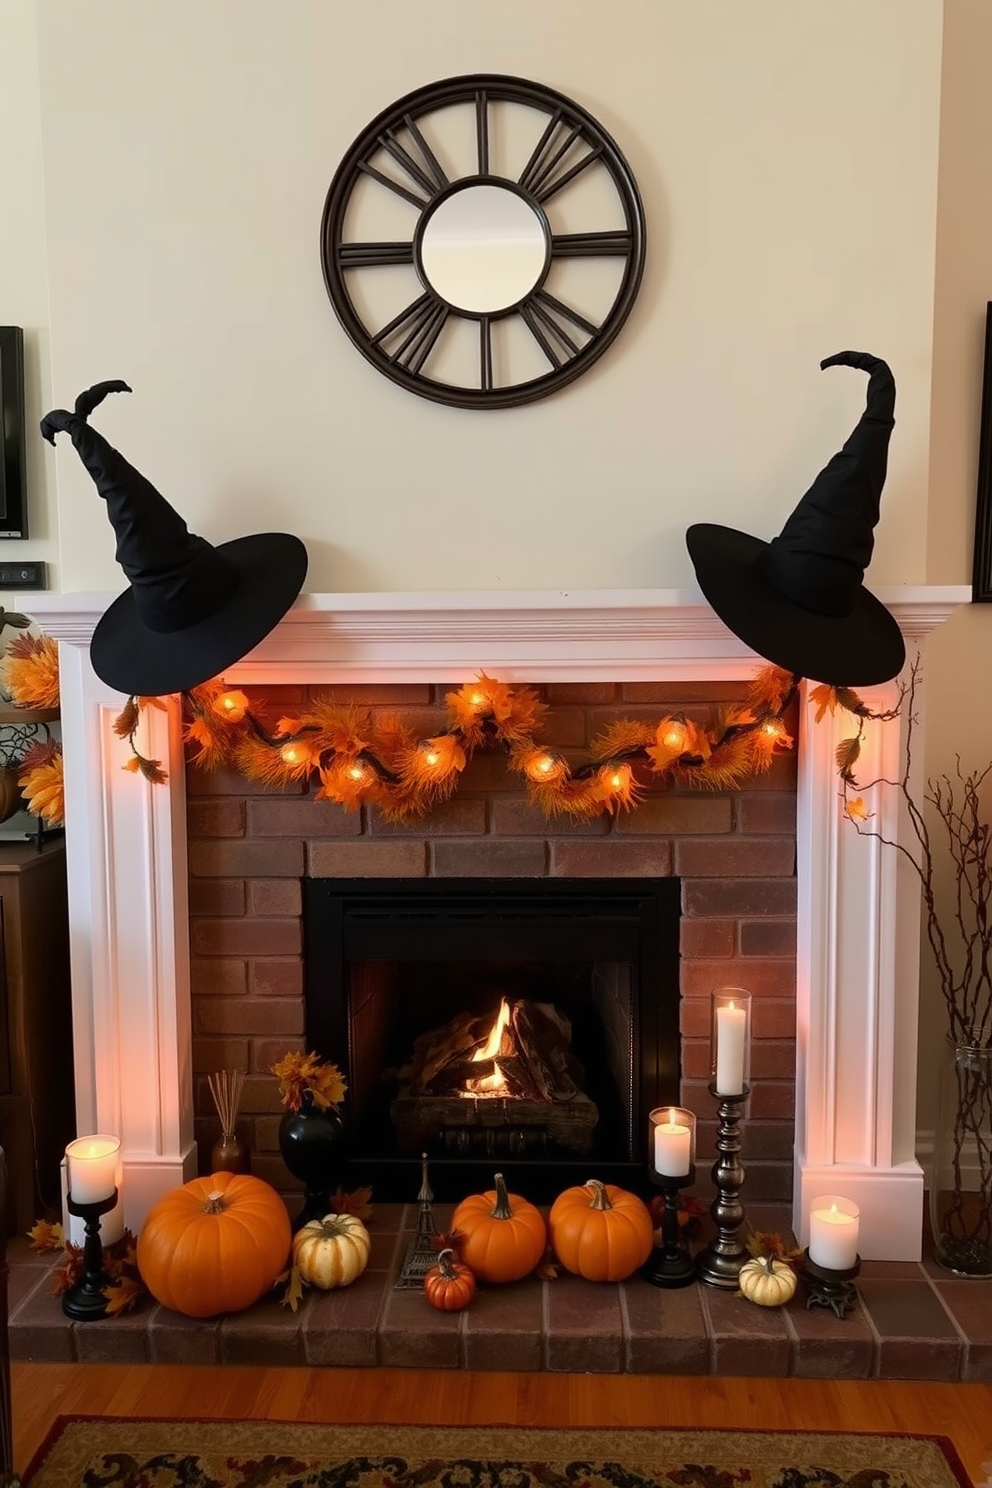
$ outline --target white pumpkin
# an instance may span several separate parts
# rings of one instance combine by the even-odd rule
[[[348,1286],[362,1274],[368,1263],[371,1241],[364,1223],[356,1216],[348,1214],[329,1214],[320,1220],[311,1220],[299,1230],[293,1239],[293,1261],[305,1282],[325,1290]]]
[[[780,1259],[767,1256],[750,1260],[742,1267],[739,1277],[740,1290],[747,1299],[761,1306],[779,1306],[789,1301],[795,1293],[797,1286],[796,1273],[788,1263]]]

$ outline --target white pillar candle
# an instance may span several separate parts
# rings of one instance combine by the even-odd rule
[[[848,1201],[827,1197],[814,1200],[810,1216],[809,1258],[815,1264],[828,1270],[847,1271],[857,1265],[859,1230],[859,1210]]]
[[[688,1176],[691,1164],[691,1131],[689,1127],[675,1122],[673,1109],[668,1121],[654,1124],[654,1167],[660,1175],[673,1178]]]
[[[98,1203],[110,1198],[115,1190],[120,1148],[120,1138],[98,1134],[77,1139],[67,1144],[66,1154],[70,1198],[78,1205]]]
[[[717,1093],[721,1095],[739,1095],[743,1093],[744,1081],[745,1043],[747,1011],[730,1003],[716,1008],[717,1045],[715,1082]]]

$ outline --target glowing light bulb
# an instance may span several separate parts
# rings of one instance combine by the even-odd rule
[[[536,762],[535,769],[541,775],[547,775],[553,771],[555,762],[550,756],[544,756]]]
[[[366,780],[366,768],[361,764],[356,762],[349,766],[347,772],[349,778],[354,781],[359,782]]]
[[[425,763],[432,768],[438,764],[440,757],[438,752],[433,748],[429,747],[424,750],[424,757]]]
[[[685,725],[678,721],[670,721],[661,735],[661,743],[667,748],[680,752],[684,750],[687,739],[687,731]]]
[[[288,743],[280,750],[280,758],[288,765],[295,766],[304,763],[307,757],[307,752],[302,746],[296,743]]]
[[[238,722],[242,720],[248,708],[248,700],[245,694],[239,690],[231,690],[223,692],[214,702],[213,707],[216,712],[231,722]]]

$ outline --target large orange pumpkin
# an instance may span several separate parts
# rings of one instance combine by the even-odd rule
[[[548,1225],[552,1247],[561,1264],[569,1271],[591,1281],[621,1281],[630,1276],[646,1262],[653,1248],[653,1222],[647,1207],[639,1197],[618,1187],[590,1179],[586,1184],[567,1189],[556,1199],[550,1211]]]
[[[478,1278],[489,1282],[502,1283],[518,1280],[533,1270],[544,1254],[547,1243],[547,1231],[544,1218],[535,1206],[519,1195],[508,1194],[503,1174],[495,1174],[495,1190],[468,1197],[457,1206],[452,1217],[451,1228],[459,1237],[459,1257]]]
[[[196,1178],[167,1194],[154,1205],[137,1240],[137,1264],[143,1280],[152,1296],[165,1306],[190,1317],[207,1317],[245,1309],[270,1289],[287,1264],[291,1242],[291,1229],[286,1207],[274,1189],[256,1176],[219,1172],[207,1177]]]

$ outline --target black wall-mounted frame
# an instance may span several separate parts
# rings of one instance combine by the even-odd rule
[[[23,538],[28,537],[26,481],[23,351],[23,333],[20,327],[0,326],[0,538]]]
[[[980,427],[972,593],[972,602],[992,603],[992,301],[987,304],[983,367],[983,385]]]

